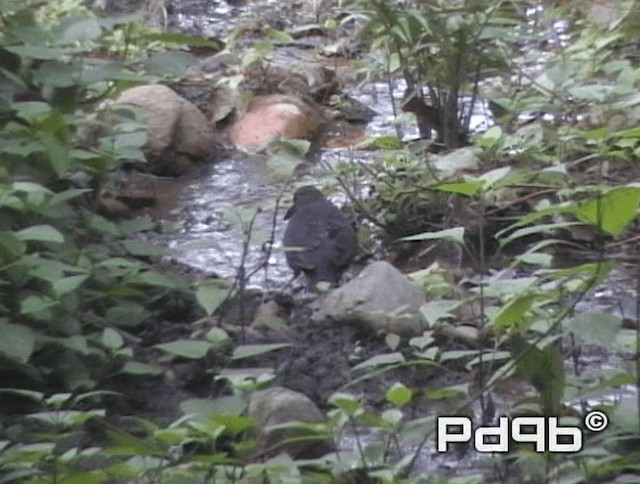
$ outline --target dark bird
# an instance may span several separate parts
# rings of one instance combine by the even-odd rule
[[[357,244],[354,229],[345,215],[337,208],[318,190],[311,186],[303,186],[294,193],[294,204],[286,213],[285,220],[289,220],[283,240],[287,262],[297,277],[302,271],[306,276],[309,288],[314,290],[319,282],[337,284],[344,270],[349,266],[355,255]]]

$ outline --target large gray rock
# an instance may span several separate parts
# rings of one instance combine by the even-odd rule
[[[286,443],[285,440],[306,434],[302,431],[294,429],[281,429],[269,430],[270,427],[290,422],[319,423],[324,421],[324,416],[318,408],[309,398],[302,394],[283,387],[276,386],[252,393],[250,399],[248,414],[254,421],[256,425],[256,437],[263,451],[269,450],[274,453],[286,452],[293,457],[317,457],[325,454],[334,449],[332,443],[326,440],[315,441],[311,440]]]
[[[418,335],[423,333],[423,322],[420,312],[421,305],[425,303],[425,297],[421,289],[410,281],[407,277],[389,263],[382,261],[371,263],[364,269],[359,276],[329,294],[321,304],[320,309],[314,314],[313,319],[318,322],[328,319],[340,323],[350,324],[374,332],[396,333],[402,335]]]
[[[133,87],[123,92],[111,107],[117,108],[118,105],[131,105],[145,109],[149,113],[145,120],[148,134],[148,141],[145,147],[145,154],[151,166],[151,171],[159,174],[178,175],[186,170],[185,162],[194,161],[205,158],[213,152],[216,139],[215,131],[202,112],[190,102],[180,96],[167,86],[156,84]]]

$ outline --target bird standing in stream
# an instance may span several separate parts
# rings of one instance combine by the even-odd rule
[[[314,290],[319,282],[326,282],[332,285],[337,284],[342,274],[352,261],[356,253],[357,243],[354,229],[347,217],[326,198],[319,190],[311,186],[303,186],[294,193],[294,204],[286,213],[285,218],[288,222],[283,241],[287,263],[297,277],[302,271],[307,279],[309,289]]]

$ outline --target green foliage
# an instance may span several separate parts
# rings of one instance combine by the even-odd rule
[[[430,128],[435,130],[448,149],[460,147],[464,133],[468,132],[471,108],[465,115],[460,108],[463,91],[472,92],[476,90],[480,79],[495,74],[496,70],[505,65],[505,52],[500,49],[501,45],[513,35],[513,26],[517,19],[513,12],[501,6],[509,2],[481,1],[438,1],[398,6],[384,0],[362,0],[358,2],[368,9],[368,22],[363,32],[364,38],[371,39],[371,49],[386,56],[381,69],[388,76],[402,74],[410,91],[416,90],[418,103],[424,103],[423,86],[434,115],[429,121]]]
[[[161,476],[171,482],[176,479],[185,479],[189,482],[198,482],[205,475],[225,475],[225,465],[239,463],[232,455],[228,440],[240,437],[252,424],[251,418],[241,415],[246,405],[240,397],[230,397],[209,401],[186,400],[182,405],[184,416],[164,427],[142,418],[129,418],[126,432],[104,423],[105,411],[100,409],[73,410],[84,401],[97,399],[108,392],[92,392],[75,396],[71,394],[56,394],[46,397],[41,393],[9,389],[2,391],[43,405],[48,410],[28,414],[24,423],[17,423],[12,431],[16,432],[31,421],[47,432],[38,443],[15,443],[11,445],[5,440],[0,447],[0,469],[6,482],[50,482],[51,475],[64,482],[106,482],[116,479],[155,479]],[[83,425],[90,420],[103,427],[109,443],[105,446],[84,448],[67,444],[82,435]]]
[[[229,291],[223,281],[215,280],[206,281],[199,284],[195,294],[196,299],[202,308],[204,309],[208,316],[211,316],[214,312],[224,301],[228,297]]]
[[[3,2],[0,47],[4,75],[0,81],[0,146],[0,215],[2,235],[0,243],[0,323],[8,337],[0,349],[2,370],[21,373],[31,385],[44,380],[72,390],[93,388],[99,381],[117,371],[146,374],[155,371],[133,361],[123,331],[130,331],[146,319],[145,304],[153,297],[185,286],[179,279],[165,276],[153,269],[147,258],[160,254],[156,248],[129,238],[134,231],[146,229],[144,223],[112,222],[95,213],[95,191],[110,169],[123,160],[141,159],[146,136],[138,124],[125,120],[100,139],[95,147],[87,147],[79,133],[86,116],[79,108],[79,102],[98,92],[104,93],[123,79],[130,81],[143,78],[120,61],[91,56],[117,21],[97,18],[69,6],[74,16],[61,16],[53,10],[33,10],[30,4]],[[73,185],[80,179],[86,180],[82,189]],[[47,24],[39,23],[38,18],[47,18]]]
[[[295,170],[298,165],[303,162],[304,156],[308,153],[310,146],[310,142],[303,140],[289,140],[285,139],[271,143],[268,149],[269,157],[267,164],[269,168],[278,179],[283,180],[288,180],[292,179]]]

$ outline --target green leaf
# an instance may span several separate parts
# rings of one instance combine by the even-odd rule
[[[54,292],[58,298],[75,290],[86,280],[90,277],[86,275],[75,275],[56,280],[52,283],[52,287]]]
[[[37,313],[45,310],[59,304],[58,302],[50,298],[42,296],[31,295],[24,298],[21,302],[21,314],[27,315]]]
[[[136,284],[141,284],[145,285],[175,289],[179,287],[179,282],[174,280],[169,277],[159,273],[153,270],[149,270],[137,274],[131,278],[130,282]]]
[[[451,318],[455,315],[451,312],[463,303],[457,300],[433,300],[420,306],[420,311],[430,327],[432,327],[439,321],[446,318]]]
[[[382,412],[381,417],[385,422],[395,427],[402,422],[404,416],[402,412],[398,409],[392,408]]]
[[[229,294],[229,289],[224,281],[220,280],[208,280],[200,283],[195,293],[196,299],[202,308],[204,309],[208,316],[211,316],[220,305],[220,304],[226,300]]]
[[[186,70],[198,63],[198,59],[194,56],[186,52],[176,51],[160,51],[152,54],[146,62],[147,70],[148,74],[156,75],[160,77],[177,77],[183,75]]]
[[[116,350],[120,349],[124,345],[124,341],[122,337],[119,332],[111,328],[105,328],[102,335],[102,343],[108,348],[112,350]]]
[[[50,396],[45,399],[45,403],[47,407],[52,408],[59,409],[61,408],[72,400],[74,394],[66,392],[67,393],[57,393]]]
[[[517,261],[525,264],[536,265],[542,267],[550,267],[553,265],[554,259],[553,255],[544,253],[531,252],[514,257]]]
[[[475,350],[450,350],[442,352],[440,358],[440,362],[444,363],[448,361],[453,361],[468,357],[477,355],[479,353]]]
[[[640,351],[640,347],[638,346],[637,331],[629,329],[620,330],[615,342],[614,348],[623,353],[636,354]]]
[[[483,181],[483,186],[484,190],[487,190],[494,186],[497,183],[505,178],[511,171],[511,167],[502,167],[490,171],[483,174],[479,179]]]
[[[217,349],[223,347],[230,342],[231,339],[228,333],[222,328],[214,327],[205,334],[205,338],[212,343],[212,346]]]
[[[555,345],[549,345],[542,349],[527,342],[520,335],[515,335],[509,342],[512,355],[516,362],[518,374],[526,378],[539,392],[543,411],[547,415],[557,415],[560,409],[565,387],[565,374],[563,358],[559,348]]]
[[[145,313],[145,308],[143,305],[130,301],[122,301],[117,306],[113,306],[108,309],[105,316],[107,323],[116,326],[134,326],[140,324],[149,315]]]
[[[35,391],[16,388],[0,388],[0,394],[7,394],[21,397],[29,400],[34,403],[41,404],[44,402],[45,397],[44,393]]]
[[[242,414],[246,406],[246,401],[239,395],[234,395],[217,398],[213,400],[207,399],[189,399],[180,403],[180,408],[184,415],[192,415],[195,419],[204,423],[208,421],[215,415],[232,415],[236,416]]]
[[[213,416],[213,420],[224,427],[226,431],[235,435],[254,426],[254,420],[251,416],[243,415],[217,414]]]
[[[580,222],[556,222],[558,223],[538,224],[531,227],[527,227],[516,230],[508,236],[500,239],[500,245],[503,247],[512,241],[525,236],[536,234],[548,234],[556,231],[560,229],[566,228],[578,225],[584,225]]]
[[[217,380],[228,380],[234,388],[239,388],[246,385],[252,388],[255,388],[260,385],[266,385],[275,379],[274,370],[271,368],[257,367],[255,368],[229,368],[221,370],[219,375],[214,378]]]
[[[397,135],[382,135],[368,138],[359,143],[359,146],[366,147],[373,147],[385,150],[398,150],[403,147],[403,143],[401,139],[399,139]]]
[[[419,351],[423,351],[435,342],[435,340],[432,335],[432,331],[427,331],[421,336],[414,337],[409,340],[409,346]]]
[[[393,333],[387,333],[385,336],[385,342],[388,347],[392,350],[396,350],[400,344],[401,340],[400,336],[397,335]]]
[[[162,374],[162,370],[154,366],[144,363],[134,361],[130,361],[125,364],[119,373],[124,374],[139,376],[156,376]]]
[[[17,192],[32,193],[37,193],[52,194],[51,190],[37,183],[29,182],[14,182],[12,185],[12,190]],[[38,104],[37,102],[33,104]]]
[[[463,384],[459,385],[455,385],[448,387],[426,389],[425,394],[429,400],[436,400],[455,397],[459,397],[468,396],[468,384]]]
[[[290,153],[285,151],[281,151],[276,154],[272,154],[267,161],[267,165],[276,177],[281,180],[288,180],[292,178],[295,170],[297,167],[303,160],[299,155]]]
[[[155,347],[173,355],[190,359],[201,359],[208,353],[211,348],[211,344],[203,341],[185,340],[183,339],[167,343],[155,345]]]
[[[67,142],[59,139],[55,134],[47,132],[42,132],[40,138],[44,146],[48,158],[52,167],[60,178],[64,175],[71,165],[71,160],[69,153],[70,148]],[[60,120],[56,120],[53,122],[61,122],[61,115]]]
[[[447,229],[435,232],[427,232],[397,239],[401,241],[411,241],[434,240],[444,240],[456,242],[464,245],[464,227],[455,227],[453,228]]]
[[[81,70],[80,66],[55,60],[43,62],[33,73],[33,82],[40,86],[44,86],[60,88],[68,87],[76,85],[80,82]]]
[[[167,247],[160,246],[148,243],[144,241],[129,239],[122,242],[125,248],[129,254],[136,256],[160,256],[167,255],[168,251]]]
[[[46,342],[52,345],[58,345],[62,347],[81,354],[87,356],[89,353],[89,348],[87,342],[87,338],[83,336],[78,335],[67,337],[43,337],[41,334],[39,337],[39,342]]]
[[[385,397],[388,402],[398,407],[404,405],[410,401],[413,395],[413,393],[411,389],[400,383],[395,383],[386,393]]]
[[[148,134],[142,130],[129,132],[117,133],[113,139],[113,149],[117,152],[116,154],[123,158],[127,157],[130,152],[125,150],[132,148],[137,149],[143,147],[147,142],[148,138]]]
[[[525,293],[514,298],[501,308],[492,320],[492,325],[498,328],[506,328],[519,325],[526,320],[527,313],[531,308],[539,296],[535,293]]]
[[[253,357],[272,351],[286,347],[291,345],[287,343],[281,343],[279,344],[267,344],[245,345],[241,345],[234,349],[231,359],[236,360]]]
[[[329,399],[329,403],[333,405],[349,415],[355,414],[358,410],[362,409],[362,405],[359,398],[353,395],[345,393],[334,393]]]
[[[89,41],[97,39],[102,33],[98,20],[93,17],[77,17],[70,20],[64,18],[66,26],[62,34],[62,39],[76,41]]]
[[[65,202],[83,195],[84,194],[94,191],[90,189],[70,189],[55,194],[50,198],[47,205],[50,206],[56,206]]]
[[[26,326],[19,324],[13,324],[4,322],[0,322],[0,333],[2,336],[0,339],[0,353],[9,358],[23,363],[27,363],[34,349],[35,336],[31,329]]]
[[[52,108],[48,103],[37,101],[26,101],[24,102],[16,102],[11,105],[17,112],[18,116],[30,122],[32,122],[50,115]]]
[[[46,60],[56,60],[72,54],[81,52],[85,49],[78,47],[47,47],[40,45],[33,46],[27,45],[9,46],[4,44],[3,48],[8,51],[23,57],[27,57],[35,59]]]
[[[281,30],[269,27],[263,29],[264,33],[270,38],[277,42],[284,43],[284,44],[293,42],[293,37],[287,33]]]
[[[80,74],[82,80],[84,84],[89,84],[117,80],[121,80],[135,82],[137,77],[139,82],[143,82],[147,76],[132,72],[123,67],[122,63],[118,61],[109,61],[102,59],[85,59],[82,65],[82,70]],[[83,159],[95,159],[95,153],[87,152],[81,155]]]
[[[594,225],[599,227],[610,235],[615,236],[619,235],[628,224],[637,217],[638,206],[640,205],[640,187],[624,186],[612,189],[601,196],[582,201],[573,205],[573,212],[579,217]]]
[[[122,234],[129,234],[151,230],[153,230],[156,226],[156,222],[150,219],[137,218],[139,219],[122,220],[119,225],[120,230]],[[156,245],[145,243],[147,247],[152,247],[155,249],[162,249],[164,253],[162,254],[155,253],[151,255],[163,255],[167,253],[167,249]]]
[[[14,232],[10,231],[0,231],[0,258],[4,260],[8,260],[11,258],[19,256],[24,254],[26,250],[26,244],[16,236]]]
[[[180,443],[187,437],[188,433],[188,429],[184,428],[173,428],[169,429],[161,429],[153,433],[153,438],[159,442],[170,445],[175,445]]]
[[[374,356],[363,362],[355,366],[352,370],[360,370],[378,367],[381,366],[397,365],[405,362],[405,359],[401,352],[396,352],[392,353],[379,355]]]
[[[166,450],[161,446],[149,443],[142,439],[129,434],[114,427],[107,427],[106,433],[111,443],[103,450],[107,455],[120,456],[122,455],[127,456],[166,456]]]
[[[611,348],[617,337],[622,327],[622,323],[621,319],[612,315],[595,310],[591,310],[578,314],[567,323],[566,329],[572,332],[579,337],[580,341],[586,344],[599,346],[605,348]]]
[[[497,125],[495,125],[490,128],[477,139],[476,142],[478,145],[484,148],[492,148],[498,145],[503,135],[502,129]]]
[[[452,193],[456,193],[461,194],[466,196],[470,196],[474,195],[480,191],[484,185],[483,181],[477,180],[470,180],[462,182],[452,182],[442,183],[434,186],[433,188],[442,191]]]
[[[62,243],[64,242],[64,236],[55,228],[49,225],[37,225],[26,228],[15,233],[20,240],[27,241]]]

